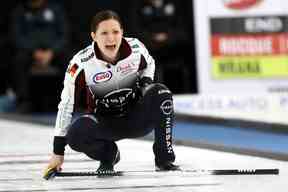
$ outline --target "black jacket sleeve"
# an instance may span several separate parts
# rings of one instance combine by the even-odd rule
[[[54,137],[53,146],[53,150],[54,154],[59,155],[64,155],[65,147],[67,143],[66,144],[66,139],[65,137],[55,136]]]

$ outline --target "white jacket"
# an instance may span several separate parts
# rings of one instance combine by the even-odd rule
[[[155,68],[155,62],[143,44],[137,38],[123,38],[120,48],[120,59],[113,65],[101,59],[98,48],[93,41],[91,45],[80,51],[74,56],[70,62],[65,75],[64,86],[61,96],[61,100],[58,106],[58,110],[54,134],[54,136],[66,136],[68,126],[71,122],[73,112],[76,110],[78,102],[85,102],[90,112],[96,112],[100,104],[104,110],[106,106],[108,110],[115,108],[120,109],[118,108],[125,105],[134,94],[133,90],[138,80],[144,77],[148,77],[153,80]]]

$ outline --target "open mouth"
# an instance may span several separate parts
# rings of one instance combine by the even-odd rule
[[[116,47],[116,45],[106,45],[106,47],[105,45],[106,49],[110,50],[114,50]]]

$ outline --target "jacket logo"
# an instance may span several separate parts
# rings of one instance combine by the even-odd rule
[[[84,58],[81,58],[81,62],[86,62],[94,57],[94,53],[91,53],[91,54]]]
[[[75,74],[78,68],[78,65],[76,64],[70,64],[67,69],[67,73],[68,73],[73,77]]]
[[[93,76],[93,80],[95,83],[99,83],[107,81],[111,79],[112,77],[112,72],[110,71],[105,71],[107,72],[102,72],[98,73]]]
[[[138,65],[137,67],[137,64],[133,63],[124,63],[117,67],[117,72],[120,72],[121,74],[125,74],[129,73],[134,70],[137,69]]]
[[[227,7],[231,9],[240,10],[247,9],[259,3],[264,0],[223,0],[224,3],[226,7]]]

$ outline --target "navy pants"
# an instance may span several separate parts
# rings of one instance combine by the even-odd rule
[[[155,161],[160,162],[166,162],[168,161],[173,162],[175,159],[175,155],[172,146],[172,130],[174,119],[174,115],[172,95],[168,88],[161,84],[150,84],[146,90],[143,97],[133,106],[130,109],[127,115],[120,117],[99,116],[91,115],[83,115],[74,120],[71,124],[67,136],[67,142],[72,149],[76,151],[85,153],[88,156],[93,159],[107,162],[112,161],[118,149],[115,141],[127,138],[135,138],[144,136],[148,134],[154,129],[154,138],[153,151],[155,155]]]

